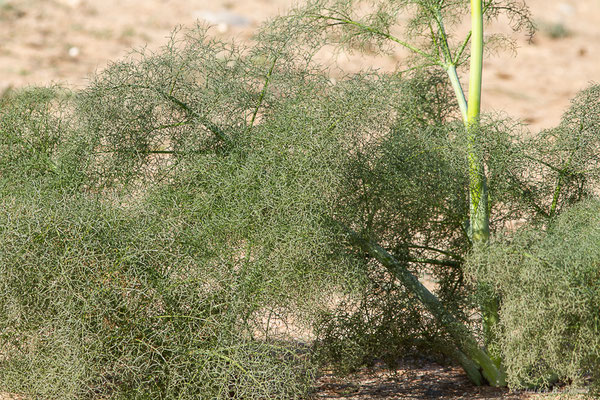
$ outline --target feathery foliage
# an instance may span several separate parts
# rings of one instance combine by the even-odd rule
[[[260,290],[261,283],[241,276],[231,267],[199,263],[205,250],[199,243],[181,241],[181,222],[168,219],[158,210],[122,209],[84,196],[53,194],[31,188],[20,196],[3,195],[0,233],[3,249],[0,259],[0,288],[2,355],[0,362],[0,380],[3,390],[49,399],[102,398],[292,398],[305,391],[312,371],[307,358],[298,351],[274,341],[256,341],[240,326],[242,319],[259,300],[249,303],[247,298],[253,290]]]
[[[599,380],[600,350],[599,334],[600,318],[597,311],[600,304],[600,271],[598,267],[600,255],[600,206],[597,200],[587,200],[564,212],[543,231],[533,228],[494,241],[489,248],[473,255],[469,263],[470,272],[479,280],[489,283],[489,287],[503,299],[497,337],[508,373],[509,384],[514,387],[547,386],[553,384],[556,379],[581,385],[591,378],[597,385]]]
[[[12,92],[2,98],[0,105],[0,172],[0,180],[8,182],[35,180],[48,182],[59,182],[63,185],[77,185],[78,180],[84,178],[76,173],[80,167],[85,164],[85,159],[90,157],[78,141],[78,136],[73,126],[69,104],[70,92],[56,87],[28,88],[18,92]]]
[[[258,44],[250,49],[210,38],[204,28],[175,34],[171,42],[157,53],[140,52],[110,66],[81,91],[69,93],[58,88],[26,90],[4,100],[0,130],[0,389],[45,398],[131,398],[284,399],[306,396],[318,362],[333,362],[346,371],[379,356],[391,361],[401,353],[427,347],[452,359],[462,357],[448,327],[369,255],[349,243],[346,227],[380,243],[408,272],[430,279],[448,316],[470,328],[475,338],[483,336],[475,322],[474,284],[465,277],[464,267],[472,246],[465,223],[469,215],[468,137],[451,77],[431,66],[458,67],[466,60],[465,42],[450,37],[441,23],[458,24],[468,10],[466,1],[390,1],[360,8],[355,1],[313,1],[290,17],[278,19],[259,33]],[[548,219],[593,191],[598,147],[593,134],[597,126],[597,87],[578,96],[560,127],[526,140],[518,123],[489,116],[481,118],[475,149],[485,163],[493,234],[519,219],[543,227]],[[341,41],[351,45],[393,43],[392,28],[405,9],[411,11],[408,32],[417,42],[414,52],[423,56],[420,68],[399,75],[368,71],[332,80],[314,58],[325,45]],[[528,21],[526,9],[516,2],[484,2],[488,19],[507,10],[517,28]],[[501,286],[482,268],[476,279],[502,294]],[[514,347],[500,329],[499,344],[503,353]],[[297,341],[316,339],[317,356]],[[513,385],[523,379],[522,369],[511,367]],[[358,24],[348,22],[359,11],[366,10]],[[536,149],[541,137],[546,146]]]
[[[598,143],[597,134],[600,124],[598,117],[600,94],[598,86],[594,85],[578,94],[558,127],[542,132],[537,136],[524,140],[537,145],[528,145],[523,155],[521,185],[524,189],[522,195],[526,202],[533,205],[530,214],[532,223],[514,234],[498,235],[495,243],[471,255],[467,264],[469,275],[481,283],[503,300],[496,337],[508,372],[509,384],[515,387],[548,386],[557,380],[582,384],[591,377],[597,386],[600,345],[598,341],[598,254],[598,204],[594,192],[597,188]]]
[[[531,138],[537,142],[537,146],[529,146],[533,151],[526,155],[531,162],[530,175],[535,178],[537,191],[544,199],[539,199],[539,205],[545,210],[545,214],[549,217],[553,217],[569,206],[593,194],[597,187],[600,169],[598,129],[600,125],[600,86],[593,85],[578,94],[572,101],[571,107],[565,113],[559,126],[540,133],[539,137]]]

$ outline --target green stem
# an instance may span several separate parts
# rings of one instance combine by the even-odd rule
[[[550,218],[554,217],[558,206],[558,203],[562,189],[564,179],[571,164],[572,160],[576,153],[579,149],[581,140],[581,135],[577,136],[577,140],[575,148],[571,153],[567,161],[563,167],[559,169],[559,176],[556,187],[554,193],[550,211],[549,214]],[[580,135],[583,128],[584,127],[580,125],[578,134],[579,133]]]
[[[467,118],[465,122],[468,140],[468,156],[470,187],[470,235],[473,243],[485,243],[489,237],[489,223],[488,192],[483,161],[480,155],[479,143],[480,135],[480,118],[483,62],[483,23],[482,0],[471,0],[471,25],[472,29],[471,46],[471,59],[469,83]]]
[[[408,258],[406,261],[420,264],[424,264],[437,265],[451,267],[459,267],[463,264],[462,263],[452,260],[440,260],[436,259],[416,258]]]
[[[557,182],[556,188],[555,189],[551,206],[549,214],[549,218],[553,218],[556,212],[558,206],[558,202],[562,188],[562,186],[564,178],[564,173],[561,173]]]
[[[471,59],[469,83],[468,116],[467,124],[479,124],[481,98],[483,63],[483,23],[482,0],[471,0],[471,26],[472,30],[471,51]]]
[[[445,63],[453,64],[452,54],[450,48],[448,41],[448,36],[446,32],[445,26],[443,22],[443,18],[439,8],[434,9],[434,17],[438,25],[440,32],[441,41],[444,58]]]
[[[270,80],[277,62],[278,58],[279,57],[275,57],[266,76],[264,85],[259,97],[256,107],[251,118],[251,120],[247,130],[248,132],[254,127],[255,120],[262,105],[269,86]]]
[[[460,80],[457,73],[455,61],[453,59],[447,37],[448,38],[442,16],[439,9],[429,9],[437,23],[441,40],[440,46],[441,46],[444,59],[444,67],[448,75],[457,100],[463,121],[467,121],[468,106]],[[437,49],[437,40],[432,31],[432,39],[436,45]]]
[[[472,35],[473,34],[470,30],[460,48],[455,55],[454,59],[456,63],[460,64],[462,56],[470,40]]]
[[[455,253],[445,250],[443,250],[429,246],[420,245],[412,244],[408,244],[407,247],[410,248],[426,250],[436,252],[453,258],[456,260],[460,261],[464,261],[464,259],[459,255]]]
[[[149,86],[134,84],[124,84],[111,87],[110,89],[118,89],[124,87],[153,91],[165,99],[171,102],[175,105],[189,116],[196,120],[219,139],[228,145],[232,145],[232,141],[224,131],[216,125],[193,109],[188,105],[171,94],[165,92],[157,88]]]
[[[489,224],[489,197],[486,175],[480,147],[481,139],[480,119],[483,64],[483,20],[482,0],[471,0],[471,56],[469,84],[468,110],[466,123],[467,137],[468,164],[469,168],[470,222],[469,232],[473,246],[480,246],[485,245],[489,238],[490,233]],[[501,358],[495,350],[495,327],[499,320],[500,301],[495,295],[491,294],[489,299],[481,303],[482,320],[485,344],[491,354],[491,358],[498,369],[504,373]]]
[[[445,68],[455,93],[460,110],[463,121],[466,121],[468,117],[468,106],[459,78],[457,74],[456,66],[454,64],[450,64]]]

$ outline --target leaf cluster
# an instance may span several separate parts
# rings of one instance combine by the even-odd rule
[[[261,287],[261,282],[252,282],[231,266],[203,262],[205,249],[200,244],[183,240],[181,222],[167,218],[155,209],[125,209],[82,195],[52,193],[31,189],[19,196],[3,195],[0,215],[2,247],[0,258],[0,338],[2,346],[0,377],[3,391],[26,394],[33,397],[70,399],[89,398],[274,398],[289,399],[305,392],[313,372],[301,350],[275,341],[256,341],[239,324],[257,302],[249,302],[248,296]]]
[[[535,177],[537,191],[541,193],[552,193],[551,202],[540,200],[546,210],[546,215],[552,217],[572,205],[593,194],[598,182],[600,167],[599,151],[600,147],[597,132],[600,122],[600,86],[593,85],[578,94],[572,101],[571,107],[566,111],[559,126],[542,132],[534,140],[538,142],[538,146],[530,146],[533,150],[527,157],[536,164],[532,169],[531,176]]]
[[[470,40],[470,32],[461,37],[454,32],[469,15],[469,0],[405,0],[383,1],[351,0],[312,0],[283,19],[288,27],[295,26],[294,30],[303,37],[300,42],[315,42],[316,35],[322,41],[349,49],[378,53],[390,53],[396,45],[409,51],[408,65],[421,67],[426,66],[440,66],[446,69],[449,65],[460,66],[468,60],[468,54],[465,50]],[[508,17],[513,31],[524,31],[531,37],[535,30],[528,7],[523,2],[516,0],[485,0],[483,4],[484,19],[489,22],[502,16]],[[510,38],[492,33],[487,39],[486,50],[491,51],[500,47],[513,47]]]
[[[42,180],[48,182],[61,182],[61,185],[77,185],[77,181],[82,178],[77,172],[85,162],[84,150],[78,140],[76,130],[72,124],[70,102],[71,93],[58,87],[39,88],[33,87],[17,92],[12,92],[2,98],[0,105],[0,171],[0,180],[7,182],[35,180]]]
[[[598,218],[600,208],[596,200],[587,200],[565,211],[543,231],[536,228],[530,228],[499,238],[487,248],[474,254],[468,264],[469,271],[479,282],[486,282],[495,294],[501,298],[502,306],[497,335],[499,348],[508,372],[509,384],[514,387],[549,386],[557,380],[582,385],[592,379],[597,385],[600,360],[599,323],[598,308],[600,303],[599,258],[600,222]]]

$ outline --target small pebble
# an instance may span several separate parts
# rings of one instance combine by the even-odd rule
[[[242,27],[250,26],[251,22],[247,17],[226,10],[218,11],[199,10],[192,13],[195,18],[203,20],[212,25],[216,25],[220,33],[223,28],[221,26],[223,23],[227,30],[229,26]]]
[[[79,48],[74,46],[72,47],[70,47],[68,51],[68,55],[73,58],[75,58],[79,56],[80,52]]]
[[[222,22],[217,25],[217,31],[222,34],[227,32],[229,28],[229,27],[226,23]]]
[[[575,13],[575,9],[573,5],[567,2],[561,2],[558,7],[561,14],[567,17],[571,16]]]

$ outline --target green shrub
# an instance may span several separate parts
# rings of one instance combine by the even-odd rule
[[[591,377],[597,382],[600,362],[600,257],[600,203],[595,200],[580,203],[562,214],[544,230],[529,228],[494,241],[486,251],[476,254],[469,263],[471,272],[479,281],[489,283],[491,289],[502,299],[501,316],[497,337],[504,362],[507,368],[510,385],[514,387],[549,385],[557,377],[560,381],[584,384]]]
[[[3,109],[16,137],[44,138],[31,132],[23,115],[31,115],[38,130],[53,138],[40,150],[52,163],[71,166],[56,173],[23,146],[21,157],[11,159],[15,146],[2,148],[6,167],[23,174],[20,162],[35,162],[37,172],[20,181],[2,181],[2,253],[0,260],[2,279],[2,389],[49,398],[121,397],[286,398],[304,395],[314,365],[274,323],[293,319],[295,327],[310,337],[310,324],[327,310],[331,296],[361,296],[363,285],[377,285],[376,274],[367,275],[367,259],[348,248],[332,217],[390,240],[401,238],[381,220],[372,220],[370,196],[381,197],[379,212],[393,214],[400,202],[405,213],[396,215],[392,228],[412,221],[412,232],[430,232],[430,213],[448,209],[446,193],[434,193],[419,176],[433,169],[451,181],[450,170],[430,156],[448,131],[435,121],[437,114],[451,114],[439,76],[426,74],[411,79],[368,73],[342,79],[335,86],[319,71],[298,67],[297,54],[280,48],[259,48],[245,57],[198,32],[160,52],[117,63],[95,79],[90,87],[61,103],[62,108],[47,107],[28,91],[22,94],[25,106],[16,101]],[[429,320],[408,316],[394,320],[419,332]],[[400,158],[370,158],[377,154],[390,155],[397,149],[417,154],[408,164]],[[417,87],[437,87],[440,98],[412,98]],[[383,308],[391,311],[398,298],[410,300],[401,290],[393,298],[379,297]],[[461,282],[455,269],[444,288]],[[278,60],[264,76],[265,58]],[[387,185],[400,176],[407,185]],[[437,232],[431,242],[447,239]],[[462,229],[457,216],[452,229]],[[26,113],[33,107],[40,107],[39,113]],[[463,303],[455,299],[457,313]]]
[[[347,91],[324,103],[314,101],[329,90],[323,75],[296,74],[293,70],[271,80],[283,98],[266,99],[261,124],[240,127],[225,117],[217,122],[230,139],[217,138],[194,113],[190,123],[199,125],[164,128],[156,141],[143,142],[153,131],[156,114],[176,115],[172,101],[161,103],[146,90],[121,91],[110,79],[127,79],[135,86],[135,75],[124,70],[178,60],[163,54],[136,62],[116,64],[85,93],[78,93],[67,106],[70,123],[44,151],[53,160],[74,146],[85,153],[78,168],[64,170],[57,181],[53,172],[30,174],[23,180],[3,179],[0,189],[2,203],[0,272],[1,390],[45,398],[297,398],[306,394],[315,367],[303,346],[289,340],[288,329],[275,326],[293,316],[296,329],[302,329],[326,296],[361,275],[360,262],[343,250],[339,236],[326,216],[336,210],[342,167],[347,161],[348,148],[341,139],[355,124],[335,126],[339,110],[352,104]],[[14,123],[15,137],[30,134],[21,117],[23,107],[16,102],[2,110]],[[48,107],[40,112],[36,122],[42,132],[51,131],[63,115]],[[190,77],[188,95],[201,96],[205,88]],[[159,142],[167,146],[161,159],[150,153]],[[24,157],[5,162],[20,174],[16,161],[30,162]],[[120,113],[132,104],[127,94],[135,97],[137,109]],[[163,179],[147,179],[147,172],[160,172]],[[222,88],[234,79],[219,76]],[[257,108],[256,95],[248,105],[250,112]],[[214,44],[193,43],[199,51]],[[10,157],[14,148],[5,146],[3,156]],[[75,177],[83,179],[84,185],[71,185]],[[243,88],[253,94],[256,87],[248,83]],[[238,95],[230,92],[222,107]],[[304,90],[289,90],[289,83]],[[35,98],[27,107],[37,106]],[[207,141],[195,140],[201,134]]]
[[[204,249],[193,243],[181,243],[176,225],[154,210],[122,209],[82,196],[63,196],[30,190],[27,197],[3,196],[0,217],[2,251],[0,255],[0,327],[2,348],[0,362],[0,389],[46,399],[103,398],[294,398],[307,390],[312,372],[307,353],[283,342],[253,339],[243,322],[249,307],[259,307],[258,301],[252,302],[248,288],[243,287],[244,277],[236,275],[234,267],[201,262]],[[260,291],[261,282],[253,282],[253,289]]]
[[[557,127],[543,131],[528,140],[538,144],[528,146],[527,158],[531,161],[528,168],[529,181],[533,183],[533,192],[539,198],[538,203],[545,210],[543,214],[547,217],[553,217],[565,209],[589,196],[593,196],[600,177],[600,140],[597,133],[600,126],[600,85],[593,85],[582,91],[571,101],[571,105],[562,117],[561,122]]]

